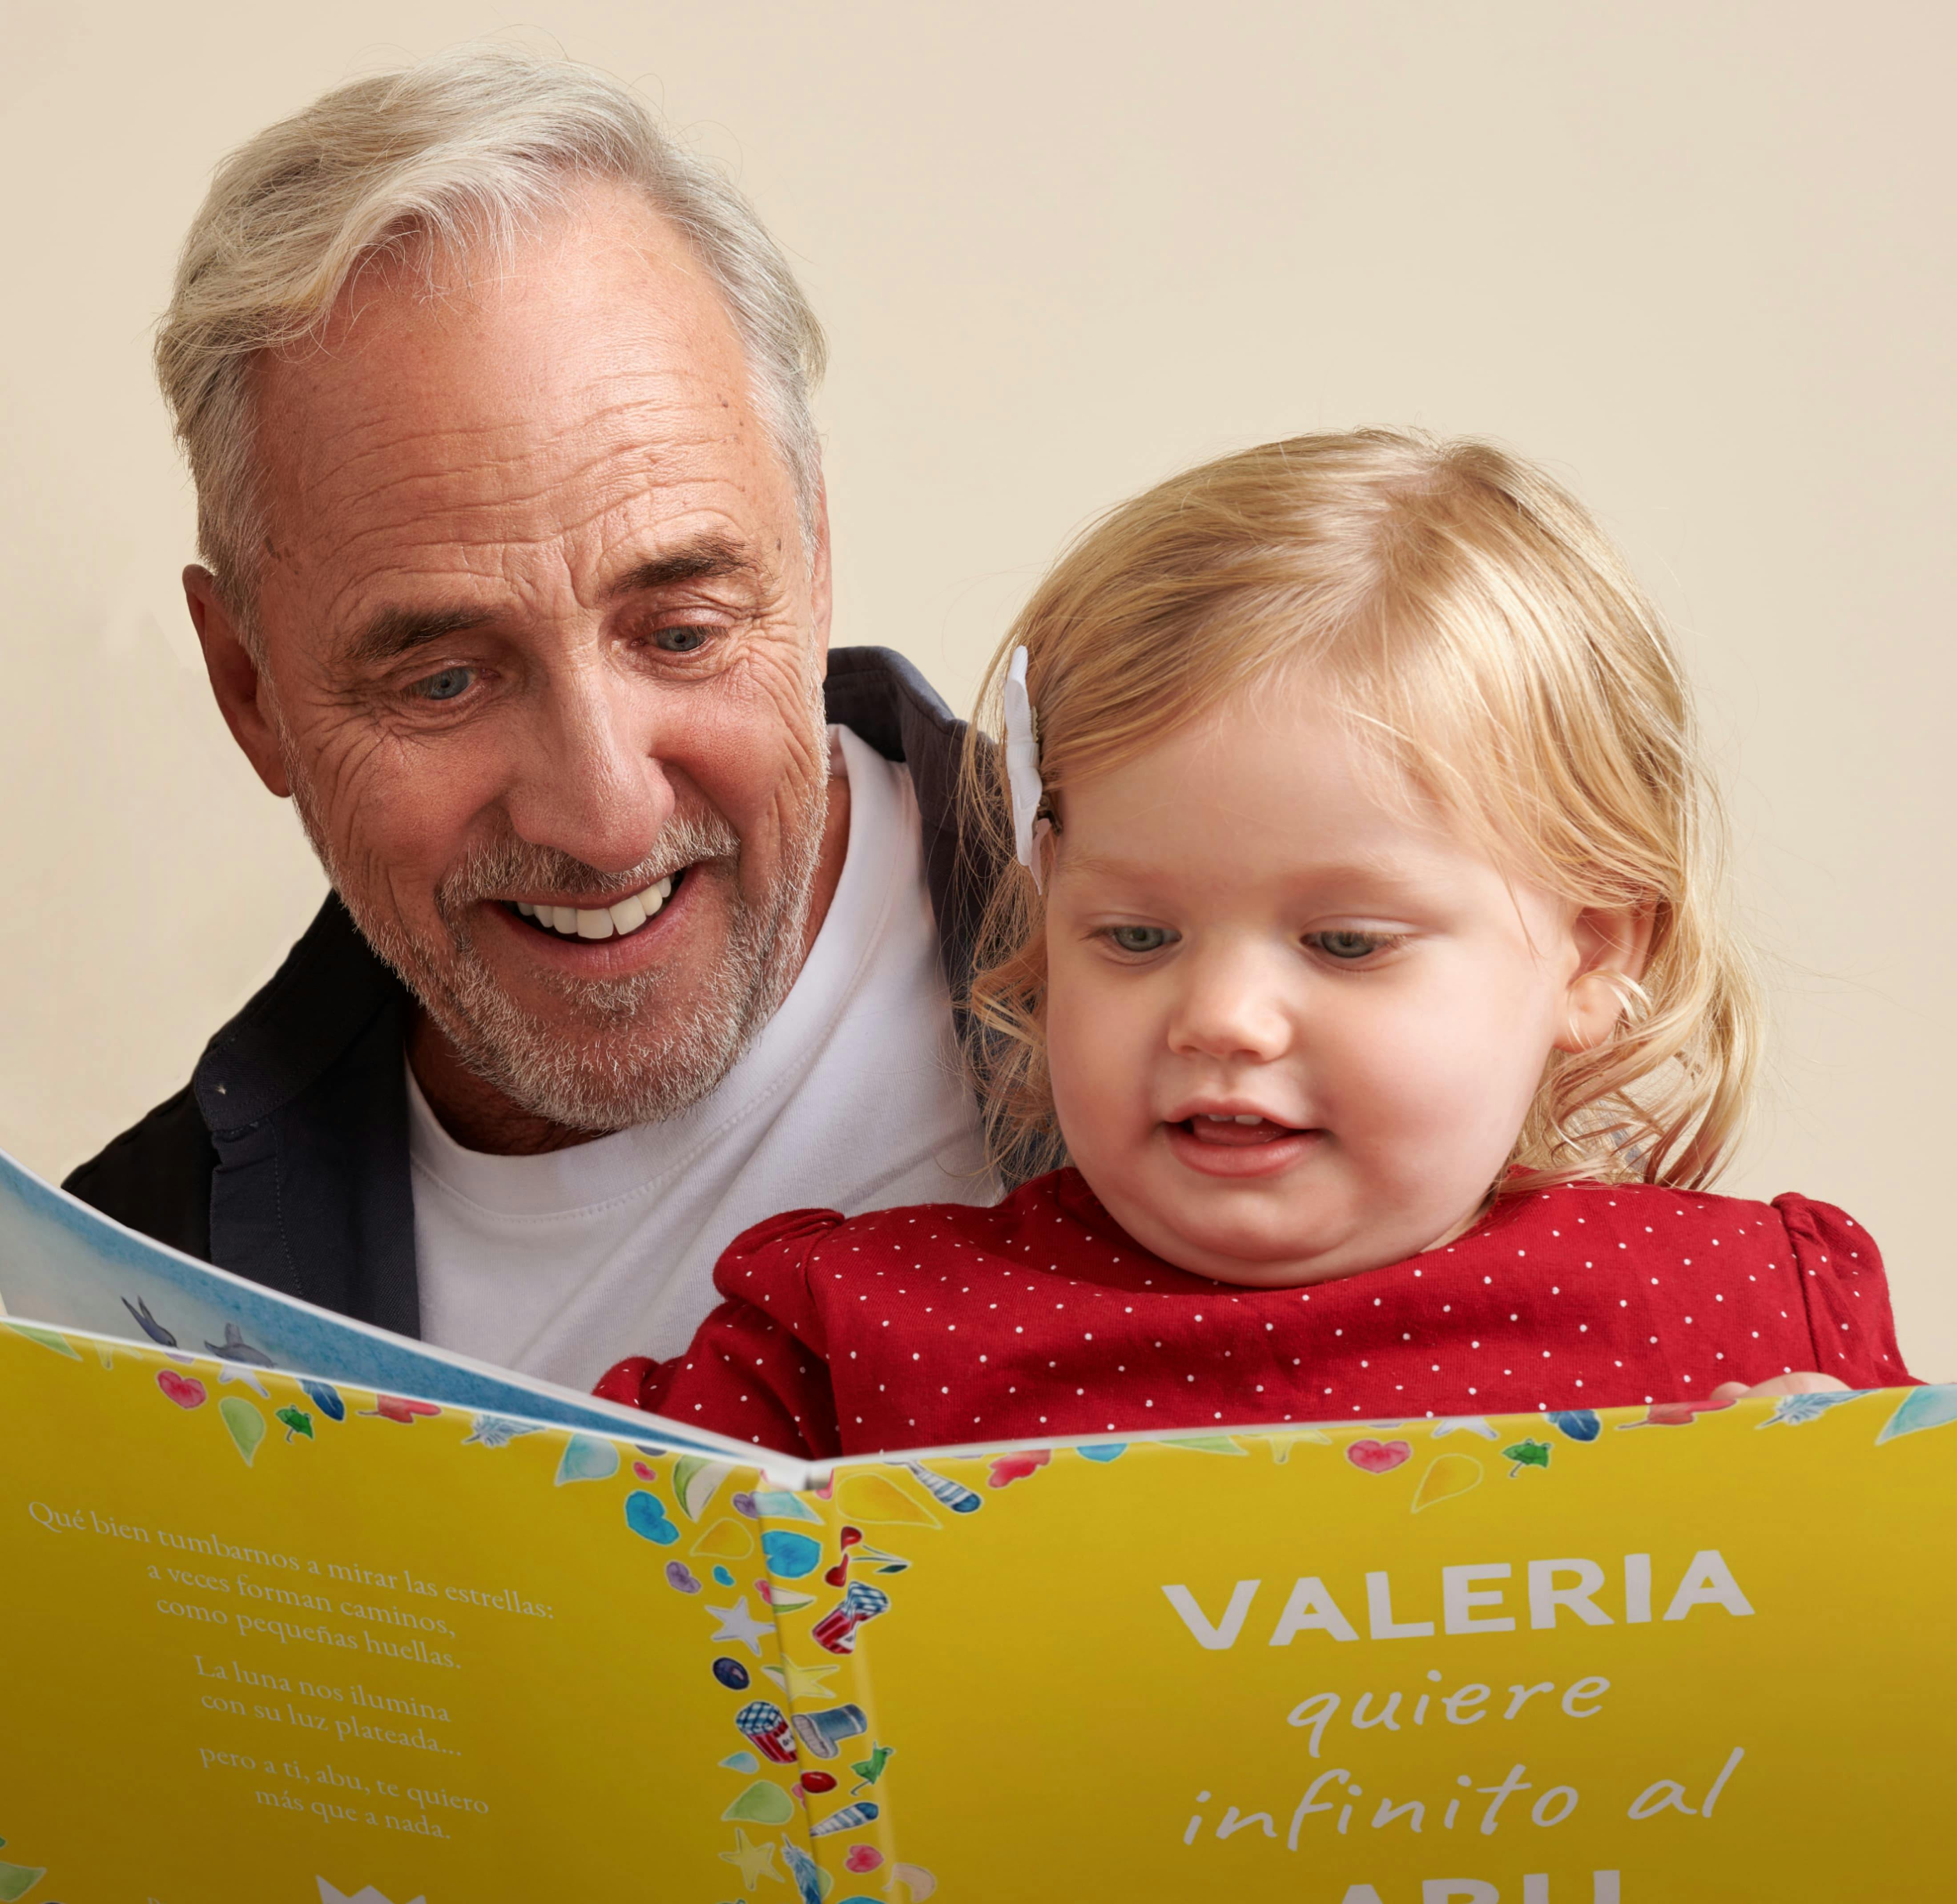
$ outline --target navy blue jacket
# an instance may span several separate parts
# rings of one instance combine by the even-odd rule
[[[337,896],[330,896],[275,976],[207,1044],[188,1084],[69,1175],[65,1188],[128,1226],[267,1286],[407,1335],[419,1334],[419,1314],[403,1053],[413,1003],[402,982],[369,947]],[[828,716],[911,772],[922,818],[925,866],[953,999],[962,998],[971,975],[972,948],[992,870],[957,824],[959,764],[965,729],[912,665],[890,650],[864,647],[832,651],[825,692]]]

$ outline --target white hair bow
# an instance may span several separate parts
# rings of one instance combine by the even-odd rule
[[[1051,824],[1040,812],[1045,792],[1040,772],[1038,723],[1027,688],[1028,650],[1023,644],[1014,650],[1004,691],[1005,756],[1017,858],[1031,872],[1036,890],[1042,890],[1039,848]]]

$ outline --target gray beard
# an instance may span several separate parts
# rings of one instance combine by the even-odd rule
[[[569,855],[512,839],[475,849],[438,886],[435,900],[445,938],[418,938],[369,903],[341,871],[295,776],[295,803],[316,853],[364,936],[412,992],[469,1069],[527,1114],[571,1129],[600,1134],[672,1118],[700,1102],[722,1082],[782,1004],[795,979],[827,812],[827,782],[819,780],[797,830],[784,841],[782,875],[760,906],[751,903],[738,884],[741,840],[717,813],[675,819],[646,859],[624,875],[603,875]],[[471,906],[501,892],[569,890],[626,897],[684,867],[688,878],[722,881],[730,897],[731,931],[710,971],[679,974],[656,969],[608,981],[552,980],[563,1010],[549,1020],[527,1011],[504,992],[473,942],[467,922]],[[668,1000],[695,978],[692,1014],[680,1017]]]

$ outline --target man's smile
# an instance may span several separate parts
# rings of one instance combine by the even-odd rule
[[[507,903],[514,911],[539,928],[564,936],[594,941],[627,937],[637,931],[659,912],[686,874],[685,868],[665,876],[644,889],[601,907],[592,908],[523,900]]]

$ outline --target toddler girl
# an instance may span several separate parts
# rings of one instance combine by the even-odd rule
[[[1268,444],[1173,478],[1093,527],[1040,587],[995,663],[989,695],[1006,743],[970,751],[974,811],[1011,817],[1018,853],[988,920],[990,956],[970,1000],[998,1153],[1062,1162],[991,1207],[792,1212],[747,1232],[716,1270],[725,1302],[672,1362],[622,1362],[599,1392],[758,1444],[817,1456],[903,1447],[1298,1422],[1707,1400],[1732,1384],[1872,1387],[1906,1382],[1875,1245],[1839,1210],[1792,1195],[1763,1204],[1706,1194],[1736,1136],[1756,1056],[1756,1005],[1744,956],[1718,916],[1717,811],[1696,755],[1685,684],[1655,615],[1591,517],[1544,474],[1488,446],[1373,430]]]

